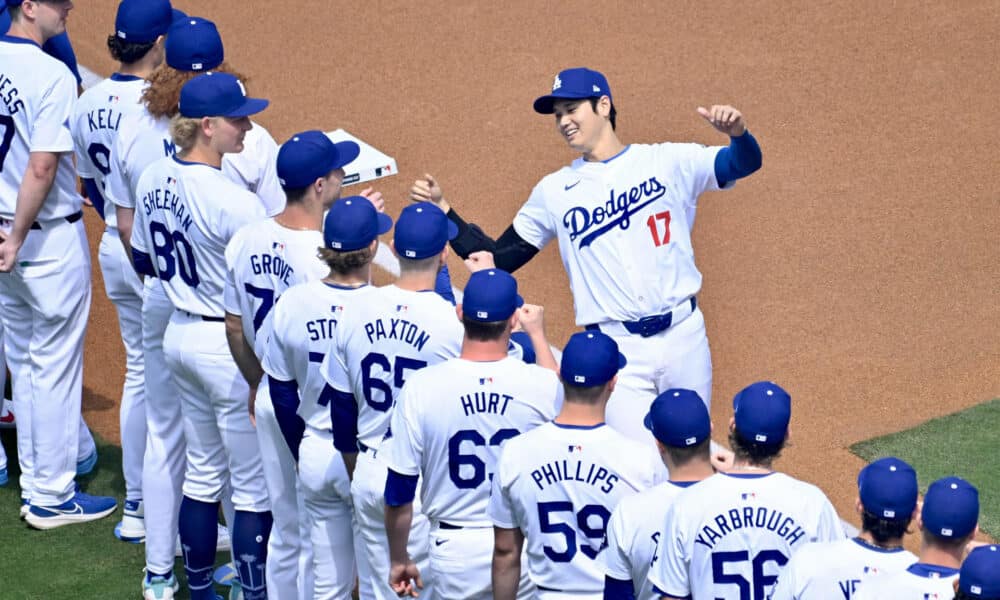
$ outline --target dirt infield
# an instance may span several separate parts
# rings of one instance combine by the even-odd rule
[[[537,180],[574,157],[553,132],[552,120],[535,114],[530,106],[561,68],[586,65],[607,73],[619,113],[619,132],[626,143],[670,140],[725,144],[694,112],[698,104],[731,103],[743,110],[764,151],[764,168],[732,191],[703,195],[694,238],[705,285],[699,301],[706,315],[715,368],[713,415],[717,432],[726,427],[732,394],[751,380],[774,379],[792,392],[794,441],[780,467],[824,487],[843,517],[853,521],[854,477],[862,462],[845,449],[855,441],[898,430],[1000,395],[1000,344],[998,340],[1000,273],[1000,171],[996,167],[995,99],[1000,97],[999,61],[1000,5],[993,0],[870,2],[653,2],[611,6],[600,2],[334,2],[298,0],[282,4],[176,1],[178,7],[218,22],[231,64],[251,75],[250,91],[273,101],[260,120],[280,142],[297,129],[342,127],[397,158],[401,174],[380,183],[392,213],[399,214],[410,182],[427,170],[437,176],[451,202],[493,234],[502,232]],[[118,440],[117,402],[125,363],[114,316],[97,274],[85,374],[87,420],[109,439]],[[554,244],[518,273],[526,299],[546,304],[552,340],[561,345],[574,329],[567,281]],[[103,43],[113,24],[114,0],[77,3],[70,29],[81,63],[107,76],[113,68]],[[95,249],[100,227],[89,213],[88,228]]]

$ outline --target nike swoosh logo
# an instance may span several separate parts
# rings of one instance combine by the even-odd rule
[[[565,185],[564,187],[564,191],[567,191],[575,187],[579,184],[581,180],[578,180],[578,181],[570,185]]]
[[[445,543],[448,540],[435,540],[435,545],[438,546],[439,546]]]
[[[83,514],[84,512],[83,507],[76,503],[75,502],[72,509],[59,509],[52,507],[45,507],[45,510],[55,513],[66,515]]]

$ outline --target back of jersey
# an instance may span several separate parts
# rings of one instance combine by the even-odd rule
[[[871,578],[901,572],[917,561],[917,557],[901,547],[888,549],[872,546],[857,538],[840,540],[833,542],[809,544],[794,554],[781,573],[771,596],[772,600],[824,600],[830,598],[843,598],[848,600],[854,597],[858,588]]]
[[[76,176],[72,158],[73,143],[70,130],[70,117],[76,101],[76,82],[66,65],[44,53],[33,41],[4,35],[0,39],[0,216],[11,221],[14,217],[20,183],[28,167],[30,152],[51,152],[60,154],[55,180],[37,216],[40,222],[71,215],[80,210],[82,201],[76,190]]]
[[[321,368],[325,381],[336,390],[353,393],[357,404],[358,441],[370,448],[378,448],[389,427],[390,413],[397,395],[412,372],[457,356],[461,348],[463,330],[452,305],[432,291],[407,291],[390,284],[369,295],[364,304],[345,316],[338,324],[334,343]]]
[[[324,244],[321,231],[290,229],[282,226],[271,218],[244,225],[234,236],[225,249],[226,261],[225,307],[227,312],[241,316],[245,337],[260,359],[263,355],[263,348],[257,335],[279,297],[292,285],[321,278],[329,272],[329,268],[317,257],[317,249]]]
[[[460,526],[487,527],[493,525],[487,515],[490,485],[502,444],[511,438],[551,420],[562,399],[562,387],[555,373],[512,357],[500,361],[476,362],[458,358],[426,368],[412,375],[400,394],[392,418],[391,436],[382,445],[384,461],[391,470],[408,475],[421,475],[424,480],[422,491],[423,511],[429,519]]]
[[[550,422],[507,442],[501,454],[489,504],[489,515],[496,527],[519,528],[525,533],[531,581],[541,589],[557,590],[565,593],[598,594],[603,590],[604,572],[597,559],[604,547],[607,524],[612,512],[623,498],[654,486],[663,476],[662,463],[652,447],[629,439],[604,424],[591,427],[569,426]]]
[[[248,223],[263,218],[263,209],[256,196],[240,188],[224,176],[219,169],[199,163],[188,163],[174,156],[162,159],[151,165],[140,177],[137,193],[136,218],[132,235],[133,248],[150,256],[156,276],[163,282],[164,288],[175,308],[196,315],[218,318],[224,317],[223,290],[226,273],[225,248],[237,229]]]
[[[818,488],[780,473],[716,474],[679,495],[668,512],[657,552],[659,559],[650,570],[649,578],[660,590],[677,597],[694,596],[727,600],[764,599],[772,589],[781,571],[793,553],[810,542],[839,540],[845,538],[842,526],[830,502]]]
[[[139,113],[125,117],[119,127],[118,133],[111,147],[109,173],[107,177],[106,198],[118,206],[135,209],[137,202],[136,195],[140,176],[151,165],[160,159],[173,156],[176,152],[176,147],[169,133],[169,119],[165,117],[154,117],[143,108]]]
[[[104,194],[105,205],[102,210],[108,227],[117,227],[114,207],[107,197],[106,191],[108,187],[107,179],[111,172],[111,152],[121,126],[145,111],[139,100],[146,83],[141,77],[116,74],[84,92],[79,98],[71,121],[78,174],[81,178],[94,180],[97,190]]]

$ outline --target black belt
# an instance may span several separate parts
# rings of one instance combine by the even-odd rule
[[[180,311],[192,318],[199,318],[203,321],[208,322],[225,322],[225,318],[223,317],[208,316],[195,314],[185,311]]]
[[[551,592],[562,593],[565,591],[564,590],[552,588],[547,587],[539,585],[536,585],[536,589],[539,591],[544,591]]]
[[[442,521],[438,523],[438,529],[451,530],[459,530],[463,529],[463,526],[453,524]]]
[[[83,214],[82,210],[67,216],[61,218],[70,223],[74,223],[82,219]],[[30,227],[31,230],[41,230],[43,229],[41,225],[38,221],[34,221]],[[13,223],[13,219],[8,219],[0,217],[0,221],[6,222]]]
[[[377,450],[370,447],[365,444],[359,440],[357,442],[357,446],[360,452],[364,453],[371,452],[374,457],[377,453]]]
[[[643,337],[650,337],[670,328],[673,320],[673,310],[666,313],[644,317],[636,321],[622,321],[622,324],[629,333],[633,334],[637,334]],[[692,313],[697,307],[696,297],[692,296],[690,299]],[[591,324],[584,327],[587,330],[600,330],[599,324]]]

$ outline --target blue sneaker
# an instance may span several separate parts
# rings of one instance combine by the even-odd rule
[[[98,457],[96,449],[90,455],[77,462],[76,472],[77,476],[82,476],[90,474],[93,470],[97,463]]]
[[[114,498],[88,495],[82,492],[76,492],[70,500],[57,506],[41,506],[32,504],[25,519],[29,525],[37,529],[50,529],[70,524],[94,521],[105,517],[116,511],[117,503]]]
[[[9,478],[7,468],[3,467],[0,471],[0,487],[5,486],[9,482]]]
[[[143,600],[170,600],[174,598],[175,593],[179,591],[179,585],[172,572],[169,577],[157,576],[150,577],[146,576],[143,579]]]

